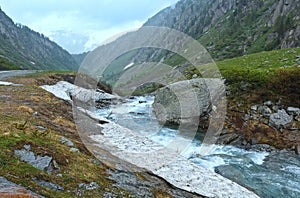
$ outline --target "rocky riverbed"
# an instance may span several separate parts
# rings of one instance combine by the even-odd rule
[[[194,164],[179,155],[180,154],[172,149],[165,149],[166,147],[149,139],[146,137],[142,137],[129,129],[123,127],[108,120],[105,121],[105,118],[99,116],[98,119],[106,122],[100,125],[102,129],[101,134],[90,136],[92,140],[97,141],[96,145],[108,151],[117,157],[134,165],[145,169],[165,179],[170,183],[179,188],[191,192],[206,196],[221,197],[240,197],[241,195],[244,197],[257,197],[254,193],[212,172]],[[68,88],[63,90],[64,93],[56,91],[58,90],[62,90],[60,86],[61,82],[57,84],[50,87],[42,87],[49,91],[56,90],[55,92],[56,96],[65,99],[65,93]],[[81,110],[79,110],[90,117],[97,118],[92,112]],[[128,110],[124,106],[124,113]],[[143,105],[143,100],[138,103]],[[179,175],[176,170],[181,170]],[[182,146],[182,140],[178,146]],[[145,155],[145,153],[149,153],[151,155]],[[160,155],[160,159],[156,157]],[[167,160],[167,164],[163,163]],[[182,170],[186,170],[183,173]]]
[[[219,141],[235,145],[238,147],[216,145],[211,149],[211,153],[203,157],[198,149],[201,145],[201,136],[195,139],[187,139],[179,134],[176,129],[160,127],[151,110],[151,105],[153,102],[153,98],[135,98],[133,97],[126,102],[116,103],[106,109],[98,111],[96,116],[94,113],[85,111],[85,114],[89,114],[94,119],[102,120],[102,124],[98,125],[102,128],[101,134],[89,136],[97,142],[95,145],[106,150],[118,157],[135,165],[146,169],[162,177],[172,184],[182,189],[208,196],[225,196],[230,194],[235,197],[237,191],[245,193],[245,197],[250,196],[251,192],[242,190],[243,188],[238,186],[223,179],[213,173],[214,171],[248,188],[253,190],[259,195],[263,197],[270,196],[275,192],[279,195],[288,195],[294,197],[300,194],[296,187],[300,182],[296,178],[300,177],[298,172],[300,161],[298,156],[288,151],[281,151],[271,145],[265,144],[260,144],[260,140],[251,139],[250,143],[245,140],[243,141],[232,141],[226,142],[224,137],[230,138],[235,137],[235,133],[222,133]],[[263,124],[271,128],[276,132],[299,130],[294,128],[297,123],[298,109],[295,107],[287,107],[281,106],[270,101],[266,101],[264,104],[253,105],[244,115],[244,123],[251,122],[255,119],[259,128]],[[210,178],[214,185],[209,185],[204,188],[198,188],[200,179]],[[170,144],[175,137],[178,146],[174,152],[173,144]],[[175,170],[187,170],[178,178]],[[274,177],[280,178],[280,189],[275,184]],[[190,147],[186,147],[184,153],[180,146],[190,144]],[[223,188],[216,184],[224,183],[228,187]],[[160,130],[158,134],[153,134],[153,130]],[[291,182],[288,185],[285,181],[288,177]],[[293,158],[293,162],[285,160]],[[196,177],[195,173],[200,173],[199,177]],[[157,155],[161,157],[157,161]],[[254,181],[260,181],[259,185]],[[289,189],[288,193],[283,189]],[[149,156],[144,154],[150,152]],[[179,168],[183,165],[186,168]],[[283,169],[282,167],[292,167]],[[242,129],[235,128],[237,131]],[[192,172],[193,176],[188,175]],[[208,169],[208,173],[204,168]]]

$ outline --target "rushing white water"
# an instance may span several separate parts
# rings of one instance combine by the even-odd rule
[[[175,138],[179,139],[183,142],[190,142],[189,146],[180,154],[185,158],[198,165],[212,171],[218,170],[222,175],[233,180],[242,185],[252,189],[262,197],[295,197],[300,197],[300,191],[299,189],[300,183],[300,159],[287,153],[273,153],[249,151],[232,146],[214,145],[210,155],[202,156],[199,150],[201,143],[201,138],[188,139],[180,134],[176,129],[160,126],[152,112],[151,106],[154,99],[153,97],[137,97],[132,99],[128,99],[127,103],[113,106],[108,109],[102,109],[98,110],[97,114],[118,124],[139,133],[142,136],[163,146],[176,150],[172,144],[172,142]],[[288,177],[288,182],[286,181]]]
[[[129,99],[127,103],[113,106],[109,109],[102,109],[97,111],[98,115],[102,116],[115,122],[120,125],[140,133],[142,135],[147,137],[155,142],[160,144],[164,146],[168,146],[172,141],[176,137],[179,135],[177,130],[172,128],[162,127],[155,118],[153,114],[151,106],[154,100],[154,97],[137,97],[134,99]],[[213,149],[209,156],[203,157],[200,158],[201,154],[198,148],[201,144],[201,141],[195,137],[192,141],[189,139],[184,140],[187,137],[180,137],[185,141],[191,141],[191,144],[185,150],[182,154],[185,158],[189,159],[195,163],[213,171],[215,167],[222,165],[226,165],[230,163],[234,160],[237,163],[242,160],[239,156],[252,160],[255,164],[262,164],[264,159],[268,154],[267,152],[261,152],[247,151],[231,146],[214,145]],[[232,157],[233,159],[229,160],[220,157],[220,155],[227,155]]]

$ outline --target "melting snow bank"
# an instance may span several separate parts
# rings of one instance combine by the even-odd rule
[[[116,156],[135,165],[146,169],[163,178],[170,183],[178,188],[182,189],[205,196],[212,197],[236,197],[240,198],[243,197],[247,198],[254,197],[258,197],[256,194],[237,184],[213,172],[199,166],[181,156],[175,151],[170,148],[167,148],[160,144],[156,143],[148,138],[133,131],[111,122],[107,124],[101,125],[103,135],[95,135],[91,136],[92,139],[100,143],[96,146],[106,149]]]
[[[88,102],[92,100],[96,101],[107,100],[118,99],[119,97],[117,96],[102,92],[96,92],[95,90],[91,90],[79,87],[75,85],[68,82],[62,81],[61,81],[53,85],[45,85],[40,87],[53,94],[57,97],[67,101],[71,102],[73,97],[77,97],[75,98],[83,102]]]

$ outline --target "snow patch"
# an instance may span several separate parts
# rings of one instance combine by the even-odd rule
[[[65,81],[61,81],[53,85],[44,85],[40,87],[53,94],[57,97],[67,101],[72,101],[71,97],[75,97],[79,100],[85,102],[92,100],[96,101],[103,100],[117,99],[119,97],[106,93],[102,93],[80,87]]]
[[[9,86],[22,86],[22,84],[17,84],[9,82],[1,81],[0,80],[0,85]]]
[[[127,70],[128,69],[134,65],[134,62],[131,63],[126,66],[125,66],[123,70]]]
[[[137,166],[146,169],[163,178],[170,183],[178,188],[197,193],[204,196],[211,197],[258,197],[256,194],[214,172],[197,165],[180,155],[172,148],[167,148],[160,144],[155,142],[152,140],[133,131],[112,122],[107,124],[101,125],[103,135],[96,135],[90,136],[93,140],[99,142],[95,144],[101,148],[109,149],[109,152],[116,156]]]

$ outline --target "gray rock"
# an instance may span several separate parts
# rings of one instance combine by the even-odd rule
[[[278,112],[271,115],[270,118],[269,122],[270,126],[273,126],[277,128],[278,129],[283,128],[281,127],[285,128],[289,126],[292,122],[293,121],[293,117],[287,114],[285,110],[278,110]]]
[[[298,144],[297,146],[296,144],[295,151],[298,156],[299,154],[300,156],[300,144]]]
[[[251,107],[251,110],[256,111],[257,111],[258,107],[259,106],[255,105]]]
[[[113,193],[109,192],[105,192],[103,195],[103,198],[115,198],[119,197],[119,196]]]
[[[241,144],[242,146],[246,146],[247,145],[247,141],[245,140],[243,140]]]
[[[36,159],[34,153],[30,151],[24,150],[15,150],[14,153],[15,155],[19,156],[22,161],[27,162],[34,161]]]
[[[230,176],[230,178],[234,177],[235,178],[242,178],[242,172],[235,168],[233,167],[235,166],[229,165],[223,165],[219,166],[215,168],[215,172],[223,176],[227,175],[226,176],[226,177]]]
[[[30,151],[31,149],[31,145],[29,145],[25,144],[24,147],[27,151]]]
[[[46,156],[41,157],[41,156],[38,155],[34,161],[29,162],[29,164],[30,164],[35,167],[41,170],[45,170],[49,167],[52,160],[52,157]]]
[[[292,107],[288,107],[287,112],[291,115],[300,115],[300,109],[298,108]]]
[[[255,120],[257,120],[261,117],[257,114],[254,114],[250,116],[250,119]]]
[[[259,110],[265,118],[269,118],[272,113],[271,109],[270,108],[266,106],[261,106],[263,107],[259,109]]]
[[[89,184],[82,183],[78,185],[80,189],[81,188],[82,188],[86,190],[92,190],[100,188],[100,187],[96,182],[92,182]]]
[[[266,107],[264,106],[259,106],[257,110],[257,111],[261,113],[264,109]]]
[[[38,155],[37,158],[33,152],[26,150],[16,150],[14,151],[15,155],[19,156],[21,160],[28,163],[36,168],[37,168],[44,171],[45,170],[49,167],[52,160],[52,157],[47,156],[43,156],[43,157]]]
[[[40,130],[45,131],[48,129],[42,126],[36,126],[36,128]]]
[[[80,149],[75,148],[71,148],[70,151],[71,152],[75,153],[80,151],[78,150]]]
[[[260,121],[260,122],[265,124],[268,125],[269,121],[267,118],[262,118],[258,120]],[[269,115],[269,117],[270,117],[270,116]]]
[[[226,134],[219,137],[218,138],[217,143],[220,144],[225,144],[236,145],[241,144],[241,140],[242,141],[240,137],[235,133],[231,134]]]
[[[257,151],[272,152],[276,150],[275,148],[267,144],[254,144],[256,145],[251,145],[251,150]]]
[[[268,101],[264,102],[265,107],[266,106],[270,106],[269,107],[273,104],[272,103],[271,101]]]
[[[257,144],[258,143],[258,139],[256,138],[251,138],[250,144],[253,145]]]
[[[74,145],[72,141],[64,137],[61,137],[61,143],[64,144],[65,144],[70,147],[74,147]]]
[[[64,188],[57,184],[51,183],[52,182],[48,182],[41,180],[39,180],[35,178],[33,180],[39,185],[50,189],[56,191],[60,192],[64,191]]]
[[[99,165],[103,165],[101,161],[94,159],[89,159],[88,161],[95,164],[101,166]]]
[[[158,90],[153,105],[153,110],[156,115],[158,120],[162,123],[170,123],[177,124],[190,122],[192,120],[209,111],[210,109],[210,97],[208,87],[203,79],[191,79],[193,80],[180,81]]]
[[[273,106],[272,109],[275,113],[276,112],[280,109],[279,108],[276,104],[276,106]]]
[[[38,112],[34,112],[33,115],[33,116],[37,117],[38,116]]]
[[[52,162],[54,168],[56,169],[60,169],[58,164],[54,159]]]
[[[33,196],[39,197],[40,198],[44,198],[44,197],[33,192],[29,190],[24,188],[24,187],[7,180],[6,178],[0,176],[0,191],[4,190],[5,192],[9,192],[14,193],[16,190],[16,193],[17,196],[14,197],[22,197],[22,196],[18,190],[21,189],[29,193]],[[25,195],[23,196],[25,197],[29,197],[29,195],[27,194]],[[13,196],[14,195],[10,196],[13,197]]]

